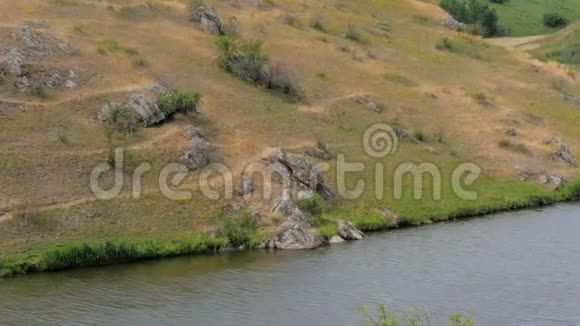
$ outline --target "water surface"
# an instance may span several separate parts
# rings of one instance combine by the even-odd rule
[[[363,241],[309,251],[268,253],[264,252],[239,253],[216,256],[200,256],[45,274],[0,280],[0,325],[105,325],[198,325],[211,326],[248,325],[254,326],[337,325],[362,325],[362,320],[356,311],[362,304],[371,307],[383,302],[394,309],[407,309],[417,306],[430,312],[432,325],[444,325],[449,312],[471,312],[479,325],[500,326],[510,325],[543,326],[580,325],[580,204],[565,204],[550,208],[502,214],[489,217],[401,230],[374,235]]]

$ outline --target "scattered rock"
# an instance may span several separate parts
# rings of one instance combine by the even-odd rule
[[[336,235],[331,238],[330,237],[329,243],[332,244],[337,244],[344,243],[345,241],[344,239],[337,235]]]
[[[517,136],[517,132],[515,128],[511,127],[507,129],[506,133],[508,136],[512,136],[513,137]]]
[[[580,105],[580,98],[572,95],[570,94],[562,94],[562,97],[564,100],[577,105]]]
[[[399,139],[405,139],[409,137],[409,133],[402,129],[397,127],[393,127],[393,129],[396,135]]]
[[[45,78],[43,84],[50,88],[52,88],[59,87],[61,84],[61,76],[57,73],[54,73],[50,74]]]
[[[209,8],[204,5],[200,5],[192,12],[191,20],[199,24],[204,31],[208,33],[219,35],[223,35],[224,33],[222,22],[215,12],[215,11]]]
[[[282,231],[278,234],[274,240],[274,245],[276,249],[289,250],[300,250],[317,248],[323,244],[323,238],[313,230],[309,229],[302,225],[289,223],[285,223]]]
[[[447,28],[455,31],[459,31],[463,29],[464,24],[458,21],[454,18],[451,16],[449,16],[449,17],[444,20],[443,20],[442,24]]]
[[[305,154],[312,157],[322,160],[330,160],[332,159],[332,155],[326,151],[326,149],[320,146],[316,146],[318,147],[310,147],[305,150],[304,153]]]
[[[397,226],[399,223],[401,219],[395,212],[387,208],[380,208],[376,210],[384,217],[390,220],[390,222],[389,224],[393,226]]]
[[[32,84],[29,79],[25,76],[23,76],[17,81],[16,81],[15,85],[19,93],[26,93],[30,91],[32,87]]]
[[[200,169],[206,166],[210,163],[210,153],[214,148],[213,144],[210,143],[203,137],[200,129],[191,125],[184,128],[184,133],[185,137],[189,140],[190,148],[185,152],[184,156],[184,160],[189,169],[194,170]]]
[[[6,71],[15,76],[20,77],[24,75],[26,71],[24,67],[24,56],[20,50],[13,48],[0,58],[0,70]]]
[[[65,54],[70,55],[76,54],[75,53],[76,51],[72,48],[68,42],[62,41],[58,43],[58,46]]]
[[[551,160],[559,160],[565,163],[570,166],[576,166],[576,162],[569,148],[565,145],[561,144],[558,148],[557,151],[550,155]]]
[[[558,176],[547,174],[541,174],[538,178],[538,182],[543,185],[552,185],[555,191],[556,190],[560,190],[566,183],[567,182],[565,178]]]
[[[379,113],[383,112],[383,110],[382,106],[373,101],[372,100],[369,95],[359,95],[354,97],[354,100],[358,103],[365,106],[368,109],[374,112]]]
[[[168,91],[168,88],[156,82],[150,87],[150,91],[151,90],[159,95],[164,93]]]
[[[145,126],[152,126],[166,119],[166,115],[165,115],[154,101],[142,93],[132,93],[128,102],[128,106],[132,108],[140,117]]]
[[[516,169],[521,181],[527,181],[534,173],[531,171],[525,168],[516,167]]]
[[[558,145],[559,143],[559,141],[555,138],[553,137],[549,139],[544,142],[547,145]]]
[[[357,229],[352,223],[341,219],[337,221],[337,233],[342,239],[347,240],[360,240],[364,239],[365,236],[363,232]]]

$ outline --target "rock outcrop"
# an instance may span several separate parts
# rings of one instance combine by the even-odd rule
[[[152,126],[157,124],[161,122],[166,119],[166,116],[154,100],[142,93],[132,93],[127,104],[139,115],[142,121],[145,126]]]
[[[347,240],[360,240],[364,239],[365,236],[363,232],[359,230],[350,222],[341,219],[337,221],[337,233],[342,239]]]
[[[273,242],[275,249],[288,250],[300,250],[317,248],[323,244],[323,237],[311,230],[307,229],[304,225],[288,223],[283,226],[281,233],[280,231]]]
[[[370,96],[366,95],[359,95],[354,97],[354,99],[357,103],[362,105],[366,107],[368,109],[376,113],[380,113],[383,112],[383,108],[376,102],[372,100]]]
[[[454,18],[451,16],[449,16],[449,17],[444,20],[443,20],[442,24],[447,28],[455,31],[459,31],[463,29],[464,24],[458,21]]]
[[[565,163],[570,166],[576,166],[576,162],[575,159],[570,150],[566,145],[561,144],[556,151],[550,155],[550,158],[554,160],[559,160]]]
[[[570,94],[562,94],[562,98],[566,101],[577,105],[580,105],[580,98],[572,95]]]
[[[199,5],[193,12],[190,19],[200,25],[201,29],[208,33],[219,35],[223,35],[224,31],[223,24],[218,16],[215,11],[203,5]]]
[[[345,242],[345,240],[339,236],[337,234],[329,239],[329,244],[340,244]]]
[[[547,174],[541,174],[538,178],[538,182],[543,185],[551,185],[553,188],[553,190],[560,190],[566,183],[567,182],[565,178],[558,176]]]
[[[271,167],[277,172],[285,188],[289,188],[295,186],[301,190],[311,191],[320,194],[325,200],[335,202],[335,196],[326,184],[321,171],[302,155],[289,153],[282,149],[281,148],[276,155],[264,159],[269,162]]]
[[[24,67],[24,56],[19,49],[13,48],[1,57],[0,58],[0,71],[5,71],[9,73],[14,76],[20,77],[24,75],[26,71]]]
[[[320,146],[315,146],[317,147],[310,147],[305,150],[304,153],[305,154],[311,157],[316,158],[321,160],[325,160],[327,161],[332,159],[332,155],[324,148]]]

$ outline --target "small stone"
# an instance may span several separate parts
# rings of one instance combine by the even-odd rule
[[[336,235],[331,238],[330,237],[329,243],[332,244],[337,244],[344,243],[345,241],[344,239],[337,235]]]
[[[513,137],[517,136],[517,132],[515,128],[511,127],[507,129],[506,133],[508,136],[512,136]]]
[[[350,222],[341,219],[337,221],[337,234],[342,238],[345,240],[361,240],[365,237],[364,233],[359,230]]]

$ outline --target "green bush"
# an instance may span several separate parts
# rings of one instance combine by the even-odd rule
[[[367,318],[367,321],[365,325],[374,326],[426,326],[430,325],[429,315],[424,311],[414,309],[409,312],[401,314],[388,310],[385,305],[379,305],[376,316],[371,316],[365,307],[360,308],[359,312]],[[466,316],[462,314],[452,314],[449,318],[449,326],[475,326],[475,322],[471,316]]]
[[[543,17],[543,22],[546,27],[556,28],[560,28],[564,27],[568,25],[568,21],[565,17],[560,14],[556,13],[545,13]]]
[[[287,66],[280,64],[270,64],[269,59],[266,55],[262,53],[262,43],[254,40],[247,41],[241,40],[238,34],[226,34],[218,38],[217,44],[219,51],[219,65],[226,71],[244,80],[252,82],[269,90],[275,93],[280,93],[287,96],[291,99],[299,99],[303,97],[303,92],[294,74]]]
[[[162,93],[159,98],[159,107],[168,117],[176,113],[180,113],[193,112],[197,113],[199,104],[201,100],[200,94],[191,92],[176,90],[178,89],[171,89]]]
[[[129,135],[134,133],[139,127],[139,118],[136,112],[130,108],[126,106],[118,105],[114,105],[109,103],[105,112],[103,119],[107,133],[110,134],[114,131],[118,132],[125,135]]]
[[[440,7],[446,11],[459,21],[468,25],[476,26],[476,28],[472,28],[471,30],[487,37],[496,35],[499,33],[500,29],[498,25],[498,16],[495,10],[485,3],[480,0],[440,0]]]
[[[32,95],[38,97],[42,99],[46,99],[49,97],[45,87],[42,83],[37,83],[32,87],[31,92]]]
[[[228,244],[234,247],[247,246],[251,248],[256,246],[258,241],[254,241],[257,237],[256,233],[258,228],[257,221],[252,217],[247,215],[242,217],[240,221],[236,221],[232,218],[227,218],[224,222],[224,224],[220,235],[228,240]]]
[[[297,201],[297,203],[301,209],[305,210],[309,215],[317,216],[321,215],[326,211],[327,207],[325,201],[320,194],[316,193],[309,198],[302,199]]]

